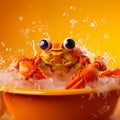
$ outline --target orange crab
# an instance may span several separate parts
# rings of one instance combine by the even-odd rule
[[[42,39],[39,44],[42,51],[41,53],[36,55],[35,57],[31,58],[25,57],[27,56],[23,56],[18,60],[17,61],[15,67],[18,69],[19,73],[23,75],[24,76],[26,80],[30,78],[33,78],[39,80],[44,79],[50,76],[51,74],[47,71],[50,71],[53,75],[57,73],[58,74],[59,72],[59,76],[66,75],[62,73],[70,73],[71,77],[71,81],[65,86],[65,89],[76,89],[85,87],[86,83],[91,82],[98,80],[99,72],[100,71],[105,71],[107,68],[104,58],[99,56],[94,59],[94,63],[93,61],[92,64],[89,58],[81,49],[76,47],[75,45],[75,41],[74,40],[70,38],[66,38],[62,44],[56,43],[52,44],[49,39]],[[120,75],[120,70],[119,69],[112,71],[108,71],[104,73],[102,73],[102,77],[104,75]]]

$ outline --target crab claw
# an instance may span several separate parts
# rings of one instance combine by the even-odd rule
[[[74,89],[83,88],[86,84],[86,83],[94,81],[98,79],[99,69],[99,65],[96,61],[96,63],[90,64],[86,66],[83,70],[81,70],[73,77],[71,82],[69,83],[68,84],[65,88],[66,89]]]
[[[32,62],[24,60],[25,61],[20,61],[19,64],[19,68],[18,69],[20,70],[18,70],[20,74],[21,74],[26,78],[24,79],[33,78],[39,80],[45,78],[45,77],[40,70],[37,69]]]

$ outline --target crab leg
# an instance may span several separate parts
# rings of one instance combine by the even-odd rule
[[[120,76],[120,68],[118,68],[114,70],[108,70],[102,73],[100,76],[112,76],[113,75]]]
[[[94,63],[89,64],[86,66],[81,70],[73,77],[71,82],[64,88],[67,89],[75,89],[82,88],[87,84],[85,83],[92,82],[98,80],[99,72],[99,71],[103,71],[106,70],[106,64],[104,63],[104,59],[101,57],[97,57],[99,58],[96,58]]]
[[[64,88],[67,89],[74,89],[83,88],[85,86],[85,82],[84,79],[78,80],[80,79],[75,79],[77,80],[73,80]]]

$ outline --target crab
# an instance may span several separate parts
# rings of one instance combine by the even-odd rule
[[[18,72],[24,76],[25,80],[27,80],[30,78],[32,78],[36,80],[40,80],[45,79],[53,74],[53,75],[57,73],[59,76],[64,77],[65,73],[70,73],[71,77],[69,82],[65,87],[65,89],[77,89],[84,88],[87,83],[97,81],[99,76],[104,76],[117,75],[115,74],[120,75],[120,70],[118,69],[112,71],[110,70],[106,71],[107,69],[107,67],[106,62],[104,58],[100,56],[96,57],[92,63],[90,59],[86,54],[86,53],[81,50],[80,48],[76,47],[75,42],[72,38],[66,38],[61,44],[59,43],[53,43],[48,39],[45,38],[45,39],[40,40],[39,47],[40,45],[41,50],[42,51],[32,58],[29,58],[25,56],[20,57],[16,62],[15,64],[15,68],[19,71]],[[102,75],[101,73],[102,71]]]

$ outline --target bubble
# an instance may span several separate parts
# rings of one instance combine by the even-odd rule
[[[90,25],[92,28],[96,28],[97,27],[97,23],[94,19],[90,24]]]
[[[102,107],[103,112],[108,112],[110,110],[110,106],[108,105],[106,105]]]
[[[26,34],[30,33],[30,28],[26,28],[24,32]]]
[[[72,28],[79,22],[75,19],[71,19],[70,22]]]

